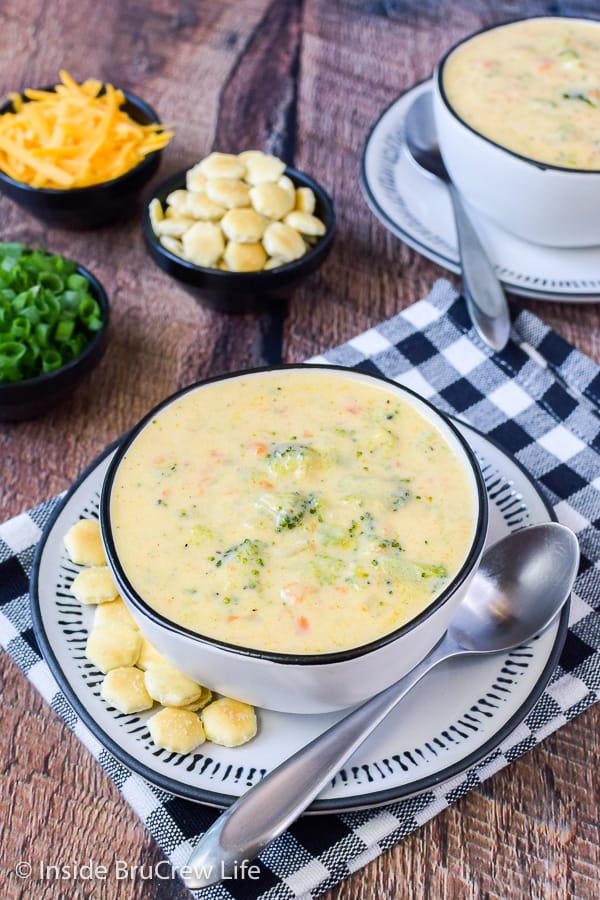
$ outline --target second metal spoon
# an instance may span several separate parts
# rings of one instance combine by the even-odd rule
[[[183,874],[188,888],[197,889],[217,882],[254,857],[289,826],[309,805],[346,761],[427,672],[444,660],[458,655],[500,652],[527,642],[551,622],[569,596],[578,567],[579,550],[576,538],[568,528],[555,523],[546,523],[524,529],[505,538],[486,551],[466,595],[455,613],[446,635],[418,666],[401,679],[353,711],[277,767],[239,799],[209,828],[193,851]]]
[[[484,341],[496,351],[502,350],[508,341],[510,330],[510,317],[506,297],[485,250],[463,204],[461,196],[453,183],[445,166],[438,146],[431,91],[425,91],[418,96],[409,109],[405,122],[405,137],[408,150],[417,164],[444,182],[448,188],[454,212],[463,280],[464,294],[469,314],[477,331]]]

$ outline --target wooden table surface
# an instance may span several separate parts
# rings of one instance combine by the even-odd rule
[[[369,213],[359,188],[359,162],[367,132],[382,109],[405,88],[429,75],[438,57],[458,38],[485,25],[530,13],[593,13],[598,2],[565,3],[493,0],[252,0],[127,2],[7,0],[0,6],[0,92],[55,82],[62,66],[77,78],[98,77],[140,93],[175,129],[176,137],[166,152],[157,181],[215,149],[234,152],[251,147],[268,148],[316,176],[333,194],[339,221],[337,241],[327,265],[295,294],[283,325],[283,360],[295,362],[324,350],[387,318],[426,293],[442,270],[393,238]],[[209,374],[260,364],[270,323],[266,316],[228,317],[203,310],[152,263],[145,253],[137,217],[118,227],[79,233],[46,228],[7,200],[0,199],[0,238],[41,243],[88,266],[106,286],[113,305],[109,346],[103,361],[64,405],[36,421],[0,426],[1,521],[67,488],[85,466],[150,407],[178,387]],[[596,706],[325,896],[347,900],[411,898],[597,898],[599,890],[600,800],[598,753],[600,707]],[[55,865],[92,860],[112,868],[117,859],[154,864],[162,854],[102,770],[4,654],[0,661],[2,677],[0,799],[3,853],[0,862],[1,897],[179,898],[187,895],[183,887],[161,881],[22,883],[11,871],[20,859]],[[600,305],[534,302],[525,303],[567,339],[600,363]]]

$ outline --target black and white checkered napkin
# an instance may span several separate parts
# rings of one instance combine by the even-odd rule
[[[237,879],[206,890],[202,896],[214,900],[236,898],[272,900],[315,897],[381,853],[594,703],[600,694],[600,369],[529,312],[522,312],[515,322],[511,342],[501,354],[494,356],[472,331],[463,302],[448,282],[439,281],[429,296],[391,319],[317,359],[397,378],[447,412],[460,416],[507,448],[546,490],[559,519],[577,533],[583,559],[572,600],[569,630],[561,661],[546,691],[509,739],[474,768],[422,795],[370,811],[302,818],[261,855],[259,879]],[[29,611],[28,578],[37,541],[58,497],[0,526],[0,641],[51,705],[93,753],[139,815],[175,868],[183,867],[198,836],[217,817],[215,811],[172,796],[146,782],[115,759],[84,726],[63,696],[38,650]]]

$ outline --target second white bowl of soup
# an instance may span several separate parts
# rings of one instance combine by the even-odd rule
[[[449,173],[461,193],[476,208],[505,229],[535,243],[561,247],[596,246],[600,240],[600,22],[586,19],[540,17],[493,27],[462,40],[445,55],[434,76],[434,104],[440,148]]]
[[[195,680],[215,690],[260,706],[292,712],[322,712],[355,704],[378,692],[410,670],[442,636],[476,569],[484,545],[487,520],[486,494],[475,456],[453,425],[427,402],[388,380],[329,366],[292,366],[235,374],[193,386],[167,400],[140,423],[117,452],[106,477],[101,504],[101,527],[108,561],[122,595],[144,634],[162,655]]]

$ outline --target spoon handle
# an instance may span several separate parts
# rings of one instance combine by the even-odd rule
[[[206,832],[192,853],[183,873],[187,886],[194,889],[208,886],[231,874],[242,861],[252,859],[291,824],[308,806],[349,758],[389,713],[426,673],[443,660],[463,651],[447,634],[422,662],[405,676],[343,718],[272,771],[231,806]]]
[[[508,341],[510,330],[510,317],[507,301],[502,287],[495,273],[488,256],[466,211],[461,196],[451,181],[448,185],[453,205],[463,277],[464,294],[469,314],[477,331],[484,341],[496,351],[502,350]]]

